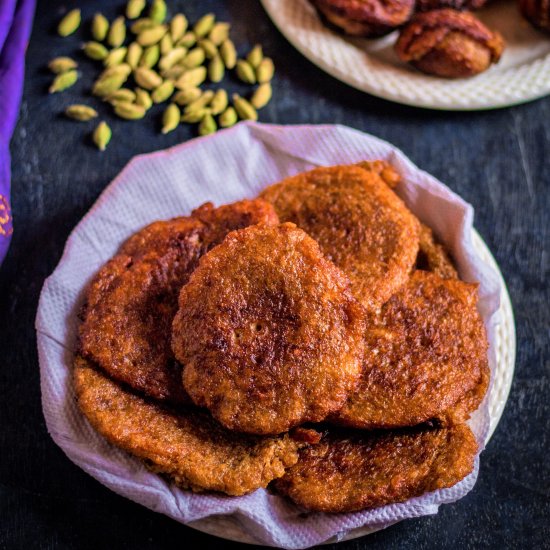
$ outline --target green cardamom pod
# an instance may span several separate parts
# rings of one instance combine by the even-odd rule
[[[249,84],[253,84],[256,82],[256,78],[254,70],[252,66],[245,60],[241,59],[237,61],[236,70],[238,78],[242,81]]]
[[[196,110],[186,113],[184,113],[181,118],[181,121],[185,123],[197,123],[201,121],[206,115],[210,114],[210,110],[206,108],[202,109]]]
[[[194,87],[193,88],[189,88],[182,90],[175,94],[173,99],[179,106],[184,106],[200,98],[202,94],[201,88]]]
[[[106,100],[111,103],[118,101],[130,102],[134,102],[136,99],[136,93],[128,88],[122,88],[117,90],[108,96],[107,96]]]
[[[167,69],[161,70],[161,75],[164,79],[168,79],[176,81],[181,76],[185,73],[186,69],[180,65],[175,65]]]
[[[102,121],[96,128],[93,133],[93,141],[100,151],[105,151],[106,148],[110,141],[112,136],[112,132],[110,128],[106,122]]]
[[[182,65],[187,68],[190,69],[197,67],[203,64],[205,60],[205,53],[200,47],[196,47],[188,52],[182,62]]]
[[[58,34],[63,37],[66,37],[72,34],[79,28],[81,21],[81,9],[73,9],[64,16],[60,22],[58,26]]]
[[[106,47],[102,44],[98,42],[92,41],[86,42],[83,47],[83,50],[87,57],[96,60],[104,60],[108,56],[109,52]]]
[[[256,69],[257,81],[262,84],[271,81],[274,75],[275,68],[273,62],[271,58],[264,58],[260,63]]]
[[[237,94],[233,94],[233,103],[236,110],[240,118],[244,120],[252,120],[256,121],[258,119],[258,115],[256,109],[248,101]]]
[[[48,67],[52,73],[58,74],[66,72],[72,69],[76,69],[78,65],[74,60],[68,57],[58,57],[53,59],[49,62]]]
[[[271,85],[268,81],[267,83],[262,84],[256,89],[251,98],[250,101],[254,108],[259,109],[263,108],[268,104],[271,99],[272,95],[272,89]]]
[[[200,110],[208,106],[214,96],[214,92],[211,90],[207,90],[202,93],[200,97],[189,103],[185,108],[184,113],[189,113],[195,111]]]
[[[215,93],[210,103],[210,107],[212,115],[217,115],[225,111],[228,105],[228,95],[225,89],[218,89]]]
[[[155,44],[144,49],[142,56],[139,63],[140,67],[152,68],[156,65],[160,57],[160,50],[159,45]]]
[[[220,55],[216,55],[209,63],[208,68],[208,75],[211,82],[218,83],[223,79],[225,72],[225,67]]]
[[[177,105],[172,102],[166,109],[163,114],[163,120],[162,118],[163,125],[161,130],[162,134],[166,134],[176,129],[179,124],[181,116],[180,111]]]
[[[180,77],[178,79],[175,84],[176,88],[181,89],[200,86],[206,78],[207,74],[206,68],[201,66],[193,69],[188,70]]]
[[[108,32],[107,39],[108,44],[114,48],[119,48],[123,44],[126,37],[126,33],[125,18],[121,16],[115,19],[112,23]]]
[[[137,36],[137,40],[139,44],[145,47],[155,44],[159,43],[164,35],[166,34],[167,30],[166,26],[162,25],[155,25],[155,26],[144,30],[140,32]]]
[[[166,80],[152,92],[151,95],[153,102],[157,104],[165,101],[171,96],[174,91],[174,83],[170,80]]]
[[[106,98],[120,88],[121,88],[127,79],[127,76],[120,74],[117,74],[105,77],[96,80],[92,89],[92,94],[98,97]]]
[[[232,126],[236,123],[238,119],[238,115],[233,107],[228,107],[219,117],[219,123],[222,128],[227,128]]]
[[[151,69],[144,67],[140,67],[134,71],[134,78],[137,84],[141,87],[148,90],[152,90],[158,87],[162,84],[162,78],[156,72]]]
[[[114,105],[114,110],[117,115],[122,118],[128,120],[137,120],[143,118],[147,112],[143,106],[134,103],[124,102],[119,102]]]
[[[247,56],[247,60],[250,65],[255,69],[258,67],[263,59],[263,52],[261,44],[256,44],[252,49]]]
[[[132,68],[126,63],[121,63],[121,64],[106,68],[98,77],[97,81],[113,76],[117,76],[121,78],[124,78],[123,83],[127,79],[132,72]]]
[[[195,32],[190,31],[188,32],[187,32],[176,42],[176,46],[182,46],[186,48],[191,48],[197,41],[197,39],[194,33]]]
[[[225,22],[219,22],[214,25],[209,34],[209,39],[214,45],[219,46],[228,38],[229,34],[230,24]]]
[[[145,90],[141,88],[136,88],[135,91],[136,96],[135,103],[145,108],[147,111],[153,104],[150,94]]]
[[[195,34],[197,38],[201,38],[209,33],[213,27],[215,22],[215,15],[212,13],[208,13],[199,19],[196,23],[193,29]]]
[[[163,23],[166,18],[167,12],[167,8],[166,4],[164,0],[153,0],[149,13],[150,18],[157,23]]]
[[[163,71],[171,68],[185,58],[187,52],[185,48],[181,47],[176,47],[161,58],[159,62],[159,69]]]
[[[91,107],[81,104],[74,104],[67,107],[65,111],[66,116],[72,119],[80,121],[88,121],[98,116],[97,111]]]
[[[173,43],[177,42],[183,36],[187,29],[188,25],[188,21],[184,14],[179,13],[174,16],[170,22],[170,33]]]
[[[57,75],[54,79],[49,89],[49,93],[61,92],[67,89],[75,84],[78,79],[78,74],[76,70],[70,70],[63,73]]]
[[[128,49],[126,57],[126,61],[129,66],[134,69],[138,66],[139,62],[142,57],[143,53],[143,48],[136,42],[132,42],[128,47]]]
[[[133,23],[130,28],[131,32],[136,35],[141,33],[143,31],[157,26],[157,24],[149,18],[140,18]]]
[[[109,23],[107,19],[104,15],[100,13],[96,13],[92,21],[92,25],[91,29],[94,40],[101,42],[106,38],[109,28]]]
[[[231,40],[227,39],[220,45],[220,53],[226,67],[226,68],[230,70],[234,68],[237,62],[237,53],[234,44]]]
[[[144,9],[146,5],[146,0],[129,0],[126,7],[126,17],[129,19],[136,19],[140,16]]]
[[[200,48],[204,51],[206,58],[211,59],[217,55],[218,54],[218,50],[214,43],[208,39],[205,38],[200,40],[198,44]]]
[[[120,47],[115,49],[111,50],[103,62],[104,66],[109,68],[120,64],[124,61],[127,54],[127,47]]]
[[[206,114],[201,121],[199,125],[198,130],[200,136],[204,136],[209,135],[216,132],[217,128],[217,124],[211,114]]]
[[[160,42],[160,51],[162,55],[165,55],[171,51],[174,47],[174,45],[170,34],[166,33],[163,37]]]

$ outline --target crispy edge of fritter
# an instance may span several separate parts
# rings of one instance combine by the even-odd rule
[[[459,279],[458,273],[448,252],[445,247],[436,240],[431,229],[422,223],[420,233],[419,250],[416,262],[416,269],[427,271],[434,273],[443,279]]]
[[[300,450],[300,459],[283,477],[274,482],[273,486],[279,493],[288,497],[298,505],[309,511],[332,513],[351,512],[401,502],[435,490],[453,486],[473,471],[478,445],[468,425],[462,424],[446,428],[420,427],[407,430],[370,432],[330,431],[322,438],[320,444]]]
[[[94,368],[90,362],[77,355],[74,360],[73,377],[78,406],[93,428],[110,443],[141,459],[149,469],[165,475],[179,487],[196,491],[214,491],[236,496],[243,495],[266,486],[271,481],[283,475],[286,469],[298,461],[298,450],[306,444],[286,434],[276,437],[248,436],[227,431],[215,422],[206,412],[195,409],[180,409],[176,412],[138,396],[120,386]]]

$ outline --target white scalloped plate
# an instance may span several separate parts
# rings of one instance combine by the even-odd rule
[[[516,349],[516,337],[514,317],[512,306],[505,282],[497,264],[489,249],[475,229],[473,235],[473,243],[480,257],[499,274],[501,286],[500,322],[496,331],[496,349],[497,367],[493,378],[489,401],[490,425],[486,441],[488,442],[494,431],[502,415],[509,393],[514,372]],[[214,536],[244,543],[257,545],[258,541],[252,538],[232,516],[216,516],[190,523],[189,526],[203,532]],[[340,540],[331,539],[323,544],[328,544],[362,537],[378,530],[379,529],[362,527],[353,530]]]
[[[505,38],[507,47],[500,62],[481,75],[467,79],[448,80],[425,75],[399,61],[392,49],[397,32],[378,40],[350,39],[328,29],[321,21],[315,10],[307,0],[262,0],[262,4],[275,24],[292,45],[319,67],[336,78],[358,89],[387,100],[419,107],[446,110],[478,110],[504,107],[537,99],[550,93],[550,38],[535,30],[520,16],[514,0],[498,0],[476,14],[489,26],[499,30]]]

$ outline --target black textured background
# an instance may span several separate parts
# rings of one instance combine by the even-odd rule
[[[375,99],[337,82],[302,57],[279,35],[256,0],[172,1],[173,11],[184,10],[192,20],[211,9],[234,24],[234,34],[242,52],[259,40],[278,68],[273,101],[261,114],[262,121],[281,123],[342,123],[376,135],[397,145],[418,165],[438,177],[476,207],[476,225],[502,268],[514,304],[518,335],[516,375],[503,418],[482,457],[480,477],[474,490],[463,501],[442,507],[436,516],[407,521],[362,539],[338,545],[339,549],[382,548],[550,548],[549,384],[550,358],[550,221],[550,97],[524,106],[491,112],[455,114],[411,109]],[[101,154],[88,143],[93,124],[76,124],[59,115],[65,106],[78,100],[92,77],[82,80],[71,91],[53,96],[45,94],[52,76],[43,68],[54,55],[75,54],[84,35],[66,40],[54,36],[56,23],[65,10],[80,4],[88,20],[98,9],[113,18],[115,2],[41,0],[28,53],[28,68],[20,121],[12,141],[15,232],[10,251],[0,273],[0,548],[101,548],[238,547],[232,543],[204,535],[115,495],[69,462],[47,434],[41,410],[34,320],[40,287],[59,261],[68,233],[91,206],[97,196],[133,155],[167,147],[193,137],[184,127],[165,137],[157,133],[159,120],[129,124],[107,115],[115,136],[106,154]],[[80,67],[91,69],[92,63],[84,60]]]

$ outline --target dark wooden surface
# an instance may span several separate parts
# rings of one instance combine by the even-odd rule
[[[515,380],[501,423],[483,455],[480,476],[475,489],[460,502],[442,507],[436,516],[403,522],[366,538],[338,545],[338,549],[381,548],[550,548],[550,436],[549,432],[550,316],[550,98],[500,111],[458,114],[433,112],[403,107],[367,96],[335,81],[298,54],[275,29],[257,2],[250,0],[172,2],[174,9],[186,11],[191,19],[211,9],[232,22],[241,49],[260,40],[278,68],[273,101],[262,113],[262,121],[281,123],[342,123],[376,135],[398,145],[414,162],[448,184],[476,208],[476,226],[498,260],[509,287],[515,310],[518,335],[518,348]],[[77,2],[42,0],[39,5],[28,56],[28,68],[20,121],[13,140],[13,209],[16,229],[9,256],[0,270],[0,518],[0,548],[132,548],[209,547],[234,548],[238,545],[206,536],[115,495],[72,464],[48,437],[41,410],[34,320],[40,288],[59,260],[68,234],[104,188],[133,155],[166,147],[193,137],[185,128],[162,138],[152,123],[127,123],[110,119],[115,135],[107,153],[101,154],[89,145],[90,126],[69,122],[57,114],[68,104],[77,100],[89,79],[78,84],[70,93],[48,97],[45,92],[51,77],[43,69],[50,57],[75,51],[80,40],[62,40],[51,33],[61,12]],[[116,13],[110,1],[79,2],[87,18],[101,8],[110,18]]]

